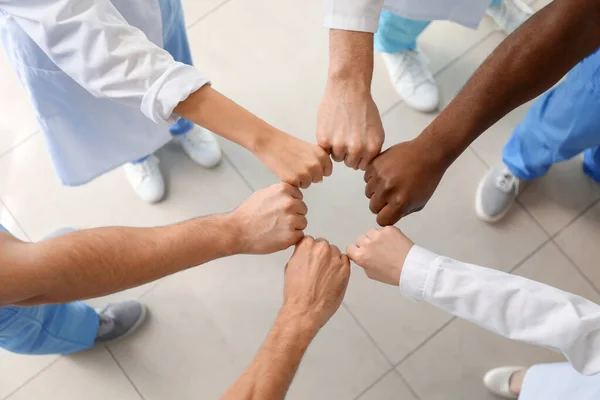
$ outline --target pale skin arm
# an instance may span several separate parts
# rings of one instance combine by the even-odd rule
[[[116,227],[98,228],[76,232],[37,243],[26,243],[0,231],[0,305],[32,305],[50,303],[61,303],[100,296],[137,286],[218,258],[240,253],[265,254],[282,250],[298,242],[303,236],[303,230],[306,226],[306,206],[298,189],[290,185],[282,183],[256,192],[232,213],[196,219],[169,226],[153,228],[136,228]]]
[[[509,112],[547,90],[564,76],[570,69],[600,46],[600,2],[593,0],[556,0],[533,16],[505,40],[498,47],[479,68],[463,89],[435,120],[414,140],[397,144],[374,159],[365,173],[366,195],[371,199],[370,208],[373,213],[378,214],[377,220],[380,225],[392,225],[401,218],[424,207],[437,187],[445,171],[472,142],[488,128]]]
[[[174,109],[175,113],[204,127],[225,138],[238,144],[254,153],[268,169],[275,174],[281,181],[306,189],[310,184],[322,181],[324,177],[332,174],[332,163],[327,153],[317,145],[308,143],[275,128],[237,104],[211,87],[206,85],[191,95]]]
[[[371,95],[371,84],[373,72],[373,33],[331,29],[330,34],[330,60],[327,87],[319,109],[317,124],[317,143],[330,153],[335,161],[344,161],[349,168],[365,170],[370,161],[380,153],[384,138],[384,133],[379,111]]]
[[[348,258],[340,252],[338,248],[330,245],[326,240],[306,237],[297,246],[293,256],[286,267],[284,291],[284,303],[268,336],[255,358],[246,370],[221,398],[221,400],[280,400],[284,399],[303,356],[313,338],[339,308],[344,297],[350,274],[350,267]]]

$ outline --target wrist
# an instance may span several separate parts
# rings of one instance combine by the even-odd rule
[[[420,154],[424,156],[432,167],[447,169],[456,159],[462,152],[457,150],[455,145],[447,141],[432,129],[428,127],[417,137],[412,140],[413,145],[418,149],[416,154]]]
[[[218,219],[218,224],[221,228],[222,238],[217,242],[222,246],[224,255],[222,256],[229,256],[248,253],[247,248],[248,239],[247,230],[245,221],[241,220],[234,211],[229,213],[217,215],[214,217]]]
[[[370,90],[373,72],[374,61],[373,48],[373,33],[338,30],[331,30],[330,35],[330,60],[328,76],[328,83],[333,84],[338,83],[351,84],[358,87]]]
[[[287,326],[300,336],[310,341],[316,336],[321,327],[320,320],[317,316],[317,314],[300,307],[284,303],[277,317],[277,321],[281,324]]]
[[[259,155],[260,153],[264,153],[269,152],[269,147],[279,138],[286,134],[285,133],[270,125],[265,122],[265,126],[259,127],[250,137],[248,143],[245,147],[255,155]]]

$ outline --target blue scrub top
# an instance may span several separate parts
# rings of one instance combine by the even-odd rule
[[[0,224],[0,231],[8,232],[4,227]]]

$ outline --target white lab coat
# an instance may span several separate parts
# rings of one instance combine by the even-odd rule
[[[325,26],[334,29],[370,32],[377,32],[381,10],[386,9],[397,14],[410,19],[430,21],[435,20],[450,20],[471,28],[477,27],[483,16],[486,9],[491,0],[357,0],[325,0]]]
[[[162,20],[173,22],[173,18],[163,18],[158,0],[0,0],[0,38],[10,61],[33,102],[39,124],[45,136],[57,174],[63,183],[70,185],[82,184],[129,161],[135,160],[153,152],[172,139],[167,127],[179,118],[172,113],[177,104],[208,82],[193,67],[174,61],[170,54],[162,49],[163,31]],[[179,10],[180,0],[160,0],[170,2],[168,9]]]
[[[600,306],[581,297],[535,281],[499,271],[461,262],[437,255],[418,246],[414,246],[407,257],[401,274],[400,289],[402,294],[414,300],[427,302],[450,313],[479,325],[507,338],[541,346],[563,353],[575,370],[586,375],[600,374]]]

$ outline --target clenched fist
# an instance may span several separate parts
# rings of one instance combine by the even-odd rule
[[[400,281],[401,272],[406,258],[414,243],[408,239],[397,227],[389,226],[379,230],[370,230],[364,235],[359,237],[355,244],[348,246],[347,250],[347,254],[350,259],[358,265],[362,267],[369,278],[388,284],[398,286]]]
[[[304,317],[308,323],[313,324],[318,329],[324,326],[340,307],[345,294],[350,274],[350,267],[348,258],[335,246],[330,245],[325,239],[317,239],[307,236],[297,245],[294,253],[286,266],[284,284],[284,303],[282,309],[291,315]]]
[[[378,109],[369,92],[360,91],[353,88],[348,84],[333,84],[329,83],[318,112],[317,129],[316,135],[318,144],[332,155],[333,160],[339,162],[343,161],[349,168],[365,170],[372,159],[380,153],[384,140],[384,131]]]
[[[287,183],[304,189],[309,187],[311,183],[321,182],[323,178],[331,175],[333,167],[329,155],[319,146],[309,143],[283,132],[279,131],[278,133],[272,136],[264,143],[260,147],[255,153],[265,166],[272,172],[282,181]]]
[[[364,178],[366,183],[365,195],[370,199],[370,210],[377,215],[377,223],[382,226],[393,225],[401,218],[413,212],[422,210],[437,187],[447,168],[445,163],[432,156],[431,150],[417,139],[412,141],[400,143],[388,149],[375,158],[366,170]]]
[[[268,254],[283,250],[297,243],[304,237],[303,231],[307,226],[307,207],[303,200],[303,196],[299,189],[287,183],[280,183],[255,192],[230,215],[238,231],[238,236],[237,240],[240,246],[240,253],[249,254]]]

